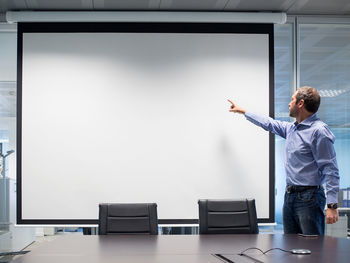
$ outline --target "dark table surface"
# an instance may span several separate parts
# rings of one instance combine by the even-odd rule
[[[276,247],[288,250],[295,248],[303,248],[311,250],[311,255],[295,255],[277,250],[271,251],[264,255],[256,250],[248,250],[246,254],[263,262],[325,262],[329,263],[342,262],[350,262],[350,240],[325,236],[313,237],[304,237],[297,235],[265,234],[257,235],[160,235],[156,236],[140,235],[85,236],[81,235],[63,235],[38,247],[29,253],[14,260],[14,263],[34,263],[48,262],[52,263],[95,262],[128,262],[132,263],[147,262],[163,262],[167,263],[178,262],[182,263],[195,262],[221,263],[221,260],[211,254],[222,254],[234,258],[238,262],[255,262],[248,259],[234,256],[248,248],[257,247],[264,251]]]

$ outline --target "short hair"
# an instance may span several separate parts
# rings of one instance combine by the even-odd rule
[[[304,100],[304,104],[307,111],[312,113],[316,113],[320,105],[320,100],[321,102],[320,96],[317,90],[311,87],[307,86],[304,86],[297,89],[296,98],[296,102],[297,104],[300,100]]]

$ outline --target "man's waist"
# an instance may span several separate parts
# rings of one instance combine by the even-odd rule
[[[287,185],[286,187],[286,191],[287,193],[300,192],[305,191],[311,189],[319,189],[323,187],[319,185],[308,186],[294,185]]]

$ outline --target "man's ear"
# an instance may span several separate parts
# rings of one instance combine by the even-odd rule
[[[297,104],[298,108],[302,108],[304,105],[304,100],[302,99],[298,102],[298,106]]]

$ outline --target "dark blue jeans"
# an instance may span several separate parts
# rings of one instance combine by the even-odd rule
[[[326,200],[323,187],[315,189],[309,189],[299,192],[285,193],[283,209],[283,217],[284,233],[287,234],[297,234],[297,233],[310,235],[314,234],[319,235],[324,235],[325,223],[325,218],[324,211]]]

